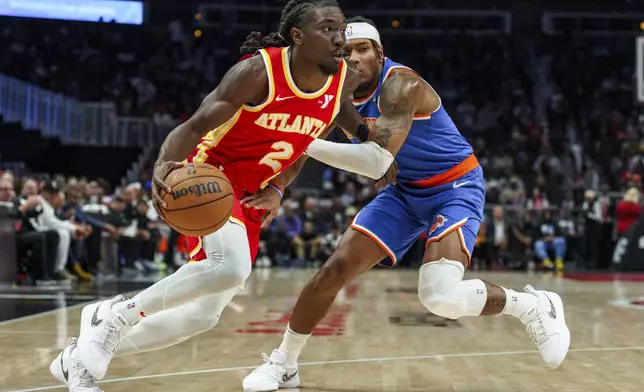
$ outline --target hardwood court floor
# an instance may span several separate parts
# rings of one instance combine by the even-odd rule
[[[369,273],[345,290],[304,351],[301,367],[302,391],[509,391],[640,391],[644,382],[644,307],[635,299],[644,298],[644,284],[633,282],[586,282],[557,278],[551,275],[534,275],[503,273],[469,274],[518,289],[527,283],[561,292],[572,337],[571,351],[560,370],[546,368],[519,322],[507,317],[474,317],[451,322],[427,314],[416,298],[416,271],[377,270]],[[101,387],[109,392],[140,391],[181,392],[241,391],[241,379],[253,368],[261,363],[261,352],[268,353],[280,343],[282,332],[298,293],[313,272],[312,271],[255,271],[244,292],[235,298],[214,330],[166,350],[115,359]],[[58,353],[68,335],[78,333],[79,306],[0,324],[0,391],[24,391],[62,390],[48,373],[49,363]]]

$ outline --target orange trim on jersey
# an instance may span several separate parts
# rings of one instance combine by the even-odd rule
[[[230,218],[229,216],[229,221],[233,223],[237,224],[243,227],[244,228],[246,228],[245,223],[239,219],[231,216]]]
[[[449,234],[453,232],[456,232],[459,238],[462,249],[467,256],[468,260],[468,265],[466,266],[466,270],[471,259],[471,256],[466,246],[464,238],[461,230],[462,226],[464,226],[468,219],[465,218],[448,228],[438,236],[429,238],[426,242],[425,247],[426,247],[431,243],[439,241],[444,238]]]
[[[203,248],[202,242],[202,238],[200,237],[198,237],[198,243],[193,250],[189,252],[189,255],[192,260]]]
[[[410,182],[409,184],[415,187],[422,188],[429,188],[447,184],[456,180],[478,167],[479,163],[476,157],[472,154],[461,162],[444,172],[433,176],[427,179],[414,181]]]
[[[288,50],[289,48],[287,47],[282,49],[282,66],[286,81],[289,87],[294,94],[298,97],[304,99],[314,99],[319,97],[325,93],[331,85],[334,78],[333,74],[329,76],[324,86],[319,90],[315,92],[311,93],[306,93],[300,90],[295,83],[292,77],[290,69]]]
[[[335,119],[340,110],[343,90],[344,83],[346,78],[347,66],[343,59],[343,61],[339,77],[340,79],[337,90],[337,95],[336,100],[334,106],[331,122]]]
[[[405,66],[397,65],[398,66],[393,66],[389,68],[383,79],[383,85],[385,80],[389,77],[392,70],[399,69],[403,69],[409,71],[414,74],[418,76],[424,82],[429,85],[417,72],[410,68]],[[416,120],[431,119],[432,112],[428,114],[417,114],[413,116],[413,119]],[[382,113],[380,105],[380,95],[377,101],[378,110]],[[440,109],[440,104],[439,107]]]
[[[275,92],[275,84],[273,70],[273,66],[270,57],[269,53],[264,49],[260,49],[259,52],[263,58],[263,59],[268,77],[268,93],[267,97],[264,102],[256,106],[244,105],[243,106],[244,109],[250,112],[257,112],[263,109],[274,100]]]
[[[366,228],[357,224],[353,221],[350,225],[351,228],[365,235],[371,239],[380,247],[381,247],[392,261],[392,266],[397,263],[397,259],[395,255],[384,242],[379,239],[376,235]]]
[[[193,162],[198,163],[204,163],[208,158],[207,151],[215,147],[236,124],[244,108],[240,108],[232,117],[223,124],[213,130],[209,131],[207,135],[202,138],[201,141],[197,147],[199,151],[193,158]]]
[[[358,106],[364,104],[374,96],[377,90],[378,86],[375,87],[366,97],[358,99],[352,99],[353,104]]]

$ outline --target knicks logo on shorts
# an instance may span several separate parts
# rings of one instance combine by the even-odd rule
[[[430,229],[429,233],[430,237],[434,231],[438,228],[444,226],[444,223],[448,220],[441,215],[438,215],[435,219],[435,220]]]

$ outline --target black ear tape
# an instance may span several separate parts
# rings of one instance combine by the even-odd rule
[[[367,126],[364,124],[360,124],[356,133],[357,134],[357,138],[362,142],[366,142],[368,139],[369,134],[369,130]]]

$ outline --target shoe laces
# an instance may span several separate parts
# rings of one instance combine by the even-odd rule
[[[106,324],[101,333],[102,347],[110,354],[114,354],[119,344],[120,338],[120,327],[113,321],[111,320],[106,322]]]
[[[285,371],[284,365],[276,363],[274,359],[270,356],[265,353],[262,353],[262,357],[264,364],[256,369],[256,372],[268,375],[276,380],[281,381],[282,375]]]
[[[530,322],[526,325],[526,332],[528,333],[538,346],[540,346],[546,341],[548,337],[547,332],[543,318],[542,314],[539,312],[535,318],[535,319]]]
[[[95,381],[87,369],[83,366],[81,362],[72,358],[71,357],[72,366],[74,370],[74,373],[72,377],[70,377],[70,384],[70,390],[73,390],[78,387],[91,388],[95,388]]]

